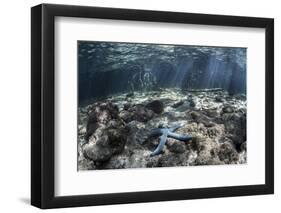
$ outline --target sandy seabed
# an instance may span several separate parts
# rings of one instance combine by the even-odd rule
[[[213,165],[234,164],[241,164],[246,163],[247,159],[246,144],[246,95],[230,95],[225,91],[219,89],[215,90],[184,91],[177,89],[163,89],[158,91],[127,93],[108,97],[103,100],[96,101],[84,107],[79,107],[78,116],[78,170],[114,169],[129,168],[141,168],[183,166]],[[182,126],[174,132],[181,135],[188,135],[193,136],[191,140],[186,142],[177,140],[172,138],[168,138],[161,153],[155,156],[151,156],[151,154],[159,144],[160,137],[150,137],[151,130],[160,127],[170,127],[174,125],[180,125]]]

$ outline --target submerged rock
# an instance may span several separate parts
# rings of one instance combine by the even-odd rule
[[[233,114],[227,115],[227,114],[223,116],[225,129],[226,129],[226,134],[229,139],[233,142],[233,144],[239,148],[242,143],[246,141],[246,115],[241,113],[235,113]]]
[[[219,114],[217,110],[218,109],[208,109],[202,112],[205,113],[208,117],[215,118],[219,116]]]
[[[130,94],[129,92],[126,96],[126,98],[129,98],[134,96],[134,93],[132,91]]]
[[[200,115],[198,112],[194,111],[193,110],[190,114],[193,120],[195,120],[199,119]]]
[[[242,143],[240,147],[240,151],[246,151],[247,150],[247,146],[246,141]]]
[[[187,166],[189,164],[188,159],[188,154],[182,153],[178,154],[174,153],[168,153],[168,154],[160,156],[158,160],[158,167],[170,167],[183,166]]]
[[[164,110],[164,106],[163,102],[159,100],[154,100],[156,101],[153,101],[147,104],[146,107],[151,110],[155,113],[157,114],[161,114]]]
[[[185,142],[179,141],[177,141],[173,139],[168,139],[167,146],[168,150],[174,153],[184,153],[186,151],[186,147]]]
[[[193,147],[198,150],[198,155],[193,165],[214,165],[223,164],[219,159],[215,152],[216,147],[217,149],[218,144],[213,140],[207,138],[201,137],[196,137],[194,141]]]
[[[216,96],[215,99],[216,102],[220,102],[220,103],[224,102],[223,98],[220,96]]]
[[[225,164],[229,164],[236,163],[239,159],[238,153],[235,149],[231,144],[226,142],[226,143],[221,144],[217,150],[217,154],[220,160],[221,161],[225,163]]]
[[[233,113],[234,111],[232,107],[230,106],[224,106],[222,110],[224,114],[225,113]]]
[[[153,118],[154,114],[155,113],[151,110],[142,105],[137,105],[131,110],[133,113],[133,120],[141,121],[142,122],[146,122]]]
[[[246,101],[246,95],[244,94],[236,94],[234,97],[241,100]]]
[[[119,113],[119,117],[125,122],[128,123],[134,120],[137,121],[143,122],[147,122],[148,121],[154,117],[154,112],[151,110],[147,108],[144,105],[140,104],[136,104],[138,105],[131,106],[125,109]]]
[[[130,112],[126,110],[124,110],[120,112],[120,117],[123,121],[127,123],[132,121],[134,118],[133,117],[133,113]]]
[[[118,107],[110,102],[107,102],[103,103],[98,103],[91,108],[90,111],[88,118],[86,129],[85,139],[88,140],[89,138],[96,130],[98,128],[102,125],[106,125],[111,119],[114,119],[119,118],[119,112]]]
[[[126,143],[128,132],[123,128],[115,129],[111,128],[103,131],[101,136],[97,136],[91,137],[90,141],[86,144],[83,147],[83,152],[86,157],[87,158],[92,160],[96,162],[97,161],[102,161],[100,162],[106,161],[110,159],[112,155],[120,153],[123,151]]]
[[[184,101],[180,100],[182,101],[179,101],[173,104],[172,107],[175,108],[176,108],[184,104]]]
[[[196,105],[196,104],[193,99],[189,99],[189,106],[194,108]]]
[[[123,106],[124,111],[125,110],[128,110],[131,106],[131,104],[129,103],[125,103]]]

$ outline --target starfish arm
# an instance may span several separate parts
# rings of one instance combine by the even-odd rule
[[[183,126],[180,124],[176,124],[171,127],[169,129],[170,132],[174,132],[175,131],[181,127]]]
[[[156,129],[154,129],[150,132],[149,137],[158,137],[162,135],[163,133],[162,129],[158,128]]]
[[[160,142],[156,149],[152,152],[150,156],[154,156],[160,154],[163,149],[167,139],[167,132],[165,132],[160,138]]]
[[[170,132],[168,133],[168,137],[169,137],[182,141],[186,142],[192,139],[192,137],[188,135],[181,135],[176,133]]]

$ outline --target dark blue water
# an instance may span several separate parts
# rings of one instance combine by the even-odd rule
[[[246,93],[246,48],[193,46],[173,45],[145,44],[104,42],[78,41],[78,64],[79,86],[79,105],[88,102],[89,100],[102,98],[119,93],[130,93],[136,91],[146,91],[157,90],[163,88],[179,88],[183,90],[192,89],[200,89],[221,88],[227,91],[231,94]]]

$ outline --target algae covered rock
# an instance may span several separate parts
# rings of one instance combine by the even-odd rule
[[[84,154],[87,158],[92,160],[95,161],[106,161],[110,159],[112,155],[120,153],[123,151],[126,143],[128,131],[124,128],[116,129],[110,128],[105,130],[104,130],[101,136],[100,137],[96,136],[95,135],[91,137],[88,143],[84,145],[83,150]]]
[[[155,113],[157,114],[161,114],[164,110],[164,106],[163,102],[159,100],[154,100],[156,101],[153,101],[147,104],[146,107],[151,110]]]

